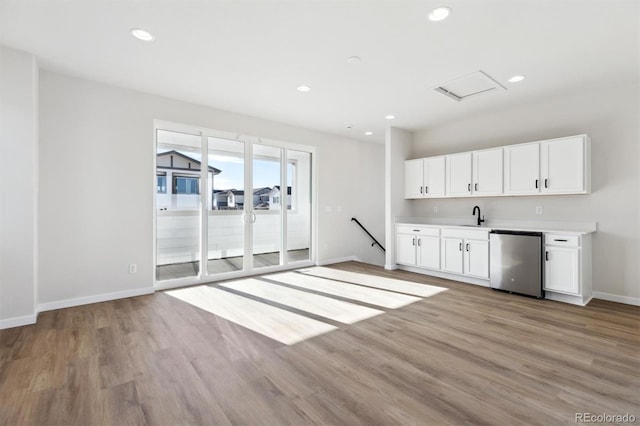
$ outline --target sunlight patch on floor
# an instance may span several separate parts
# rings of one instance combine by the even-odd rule
[[[287,272],[265,276],[270,280],[283,283],[310,290],[318,291],[326,294],[333,295],[350,299],[381,307],[395,309],[420,300],[418,297],[350,284],[323,278],[316,277],[295,272]]]
[[[293,271],[231,281],[164,291],[171,296],[284,344],[291,345],[337,329],[336,323],[351,324],[383,314],[384,310],[399,308],[448,290],[442,287],[321,267],[314,267]]]
[[[232,289],[313,314],[343,323],[350,324],[384,313],[383,311],[347,302],[320,295],[273,284],[257,279],[245,279],[221,284],[221,287]]]
[[[323,267],[315,267],[297,271],[301,273],[318,277],[325,278],[387,290],[423,297],[429,297],[447,290],[446,288],[432,285],[415,283],[402,280],[359,273]]]
[[[176,298],[280,342],[289,345],[305,340],[336,329],[334,326],[263,303],[205,285],[166,291],[165,293]]]

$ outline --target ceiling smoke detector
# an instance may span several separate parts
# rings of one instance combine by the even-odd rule
[[[459,102],[470,97],[489,92],[506,90],[506,88],[481,70],[476,72],[459,77],[437,86],[434,90],[445,95],[450,98]]]

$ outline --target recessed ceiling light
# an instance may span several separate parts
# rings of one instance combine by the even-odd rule
[[[150,33],[142,29],[138,28],[134,28],[130,30],[130,33],[136,38],[143,41],[152,41],[154,40],[154,36]]]
[[[365,134],[363,135],[371,136],[369,135],[373,135],[373,132],[369,131],[367,131],[363,133]]]
[[[390,120],[392,120],[396,118],[394,115],[387,115],[386,114],[385,119]]]
[[[441,21],[445,19],[449,16],[451,12],[451,8],[445,6],[441,6],[431,11],[428,16],[431,21]]]
[[[308,86],[304,85],[301,85],[296,88],[299,92],[308,92],[312,89]]]
[[[511,83],[514,83],[522,81],[525,79],[525,76],[521,75],[516,75],[512,77],[507,80]]]
[[[348,58],[347,57],[347,62],[351,64],[355,64],[361,62],[362,59],[358,56],[352,56]]]

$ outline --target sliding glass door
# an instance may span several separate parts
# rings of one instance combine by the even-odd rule
[[[222,137],[207,131],[188,133],[162,129],[156,131],[156,281],[180,280],[186,284],[286,268],[290,265],[309,263],[313,258],[311,247],[312,237],[312,152],[278,143],[268,144],[249,139]]]
[[[244,254],[244,248],[245,228],[244,224],[245,210],[245,142],[236,140],[208,137],[208,165],[217,173],[209,187],[210,201],[207,206],[207,240],[208,250],[207,273],[211,275],[244,270],[245,265]]]

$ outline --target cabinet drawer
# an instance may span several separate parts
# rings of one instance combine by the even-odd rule
[[[434,227],[410,225],[396,225],[396,233],[411,234],[418,233],[422,235],[431,236],[440,236],[440,227]]]
[[[456,238],[478,240],[489,240],[489,230],[471,230],[451,228],[442,228],[442,236]]]
[[[545,235],[545,245],[563,246],[570,247],[580,247],[580,236],[576,235],[557,234],[547,233]]]

